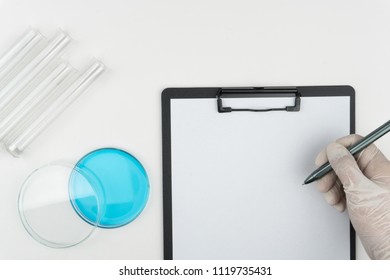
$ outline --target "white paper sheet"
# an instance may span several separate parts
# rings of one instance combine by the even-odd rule
[[[171,99],[171,123],[173,259],[349,259],[350,255],[349,221],[346,213],[340,214],[326,203],[314,184],[302,186],[304,179],[316,168],[313,162],[318,152],[328,143],[350,132],[350,97],[302,97],[301,112],[272,112],[262,113],[238,112],[221,114],[216,111],[216,100],[212,98],[196,99]],[[270,106],[286,106],[293,102],[291,98],[224,98],[224,106],[260,108]]]

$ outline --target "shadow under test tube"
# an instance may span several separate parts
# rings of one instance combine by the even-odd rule
[[[54,94],[53,91],[55,91],[64,80],[72,71],[72,67],[68,64],[63,62],[57,68],[32,91],[3,119],[0,119],[0,141],[4,139],[12,130],[27,119],[30,119],[32,116],[31,112],[42,102],[50,95]]]
[[[59,55],[64,48],[70,43],[70,37],[66,33],[62,32],[52,40],[47,47],[46,47],[22,70],[2,89],[0,91],[0,114],[8,104],[10,102],[17,96],[19,92],[31,82],[34,78],[36,76],[49,65],[50,62]]]
[[[38,45],[44,41],[44,37],[37,31],[33,30],[29,30],[24,36],[3,55],[0,59],[0,88],[2,88],[20,69],[26,64],[32,60]]]
[[[50,104],[48,108],[26,128],[21,131],[15,132],[12,138],[8,140],[5,144],[6,149],[14,156],[19,156],[25,149],[48,125],[87,89],[90,84],[103,72],[105,67],[101,62],[98,61],[94,63],[71,84],[69,88],[64,91],[54,102]]]

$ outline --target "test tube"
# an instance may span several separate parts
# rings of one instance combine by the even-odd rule
[[[100,61],[96,61],[69,86],[54,102],[50,104],[46,110],[27,127],[22,129],[21,131],[16,131],[12,138],[9,139],[5,144],[6,149],[14,156],[19,156],[25,149],[48,125],[83,93],[88,87],[104,70],[104,66]]]
[[[70,43],[70,37],[66,33],[62,32],[58,35],[29,63],[2,89],[0,91],[0,113],[2,112],[9,102],[13,100],[23,88],[27,86],[38,74],[48,66],[51,61],[59,55],[64,48]]]
[[[10,77],[11,73],[15,74],[15,68],[23,67],[22,62],[27,63],[30,61],[26,57],[30,58],[30,55],[33,55],[33,50],[36,49],[37,45],[42,42],[44,38],[38,31],[34,30],[29,30],[22,38],[3,55],[0,59],[0,84],[2,85],[7,82]]]
[[[52,73],[45,79],[32,91],[3,119],[0,119],[0,142],[11,131],[27,118],[31,118],[31,112],[42,102],[58,88],[58,87],[72,71],[72,67],[68,64],[63,62],[56,67]]]

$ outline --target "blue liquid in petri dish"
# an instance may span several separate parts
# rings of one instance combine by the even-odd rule
[[[129,223],[139,216],[147,202],[149,194],[149,183],[146,171],[138,160],[128,153],[122,150],[113,148],[103,148],[89,153],[79,160],[75,166],[75,172],[72,173],[69,182],[69,192],[72,205],[80,217],[90,224],[97,224],[102,228],[113,228],[120,227]],[[98,199],[91,199],[91,195],[83,195],[86,191],[80,181],[87,179],[93,187]]]

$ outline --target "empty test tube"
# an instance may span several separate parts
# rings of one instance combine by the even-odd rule
[[[20,40],[3,55],[0,59],[0,88],[4,86],[4,84],[16,74],[18,70],[26,64],[33,58],[34,52],[39,44],[44,41],[44,37],[37,31],[33,30],[29,30]]]
[[[2,112],[9,102],[11,102],[18,94],[25,87],[43,70],[47,67],[52,60],[58,56],[61,52],[70,42],[70,37],[66,33],[62,32],[57,36],[29,63],[8,83],[5,87],[0,90],[0,113]]]
[[[48,107],[44,112],[29,125],[20,131],[16,131],[10,139],[5,144],[6,149],[14,156],[19,156],[32,141],[61,113],[82,94],[95,79],[103,72],[105,67],[101,62],[98,61],[94,63],[83,73],[52,103]]]
[[[6,117],[0,120],[0,141],[12,131],[16,127],[27,118],[31,118],[33,110],[41,103],[50,95],[54,94],[54,92],[62,83],[68,76],[72,72],[72,67],[68,64],[63,62],[56,67],[53,72],[48,75],[43,81],[20,102]]]

